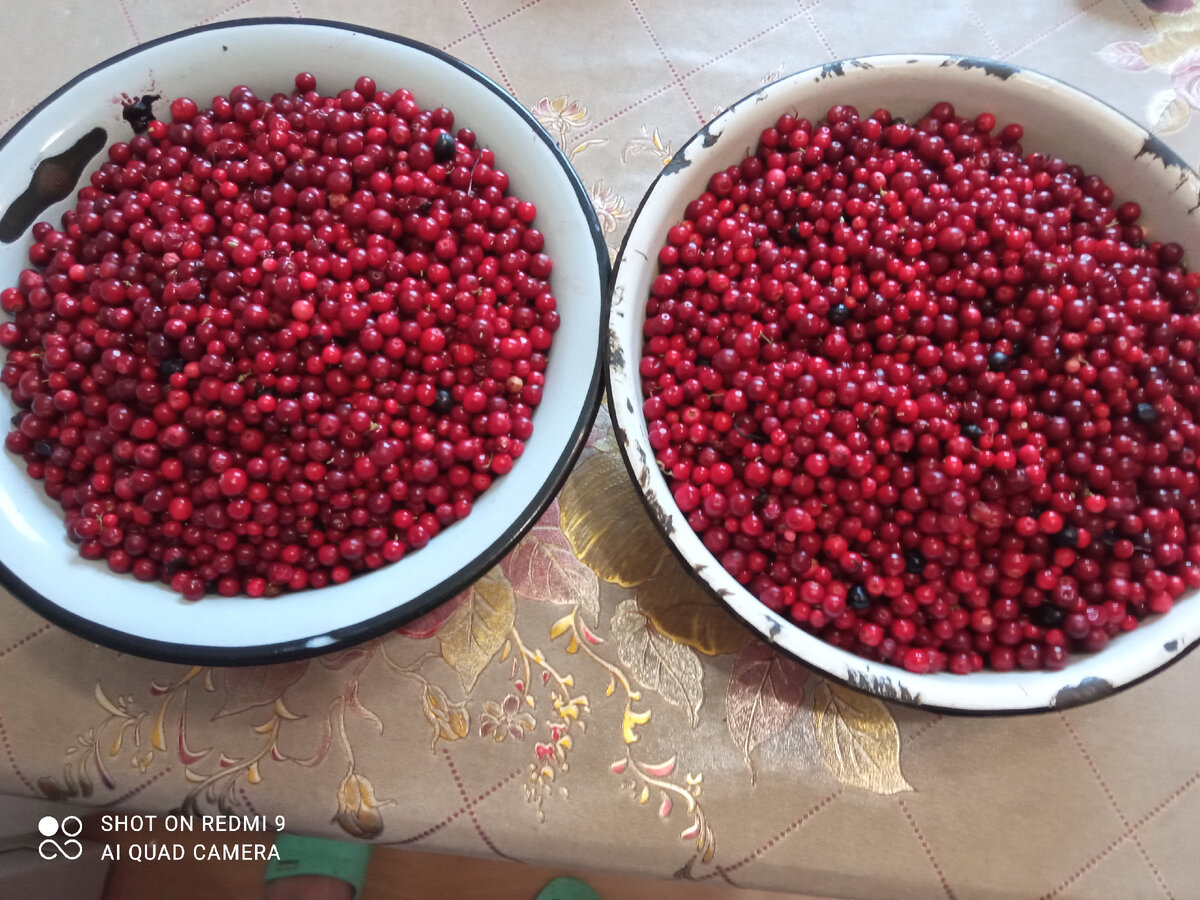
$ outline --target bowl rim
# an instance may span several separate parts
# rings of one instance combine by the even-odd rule
[[[614,358],[628,350],[612,321],[617,311],[612,299],[621,285],[621,269],[641,215],[662,180],[681,169],[701,162],[687,158],[687,152],[700,143],[702,151],[715,143],[729,119],[753,105],[758,97],[785,82],[842,75],[849,70],[894,67],[915,63],[983,70],[986,75],[1005,81],[1017,74],[1085,98],[1114,114],[1143,139],[1142,153],[1156,158],[1162,165],[1196,177],[1196,171],[1148,128],[1104,100],[1068,82],[1026,66],[968,54],[926,52],[916,53],[891,52],[849,57],[794,70],[739,97],[687,138],[650,184],[633,213],[617,253],[609,280],[609,330],[605,346],[605,399],[624,464],[640,500],[667,546],[696,582],[759,640],[821,675],[827,680],[891,703],[940,714],[984,718],[1059,712],[1106,698],[1137,685],[1179,661],[1200,646],[1200,633],[1162,662],[1119,682],[1091,677],[1066,682],[1047,702],[1023,705],[957,706],[924,700],[921,693],[909,690],[924,677],[890,664],[870,661],[830,645],[846,661],[847,674],[859,674],[858,678],[847,677],[773,639],[780,626],[773,625],[768,632],[745,616],[681,549],[671,533],[683,518],[669,493],[664,499],[671,507],[664,509],[659,497],[649,497],[632,455],[635,449],[647,449],[649,444],[626,429],[626,415],[645,430],[640,405],[623,413],[616,394],[628,404],[634,392],[613,387],[617,367],[630,372],[630,359],[615,367]],[[636,267],[653,267],[657,263],[639,250]],[[825,642],[788,621],[794,630],[818,641]],[[864,665],[884,670],[885,675],[861,671]],[[967,685],[971,676],[957,676]],[[754,599],[743,585],[737,588]],[[622,380],[634,380],[622,373]]]
[[[94,74],[148,49],[201,33],[261,26],[338,29],[398,44],[431,56],[463,72],[505,104],[547,147],[569,183],[589,229],[596,258],[600,300],[597,348],[584,400],[568,441],[529,502],[482,552],[428,590],[383,613],[330,631],[322,639],[302,638],[273,643],[241,646],[195,645],[144,637],[97,623],[64,608],[24,582],[0,558],[0,583],[17,599],[49,621],[85,639],[131,655],[172,663],[229,666],[250,666],[310,658],[356,645],[410,622],[451,599],[476,581],[498,562],[527,534],[557,495],[583,449],[600,404],[606,358],[605,337],[609,319],[611,263],[601,224],[582,180],[561,149],[532,113],[497,82],[456,56],[418,40],[379,29],[336,20],[272,16],[240,18],[183,29],[141,43],[90,66],[43,98],[0,138],[0,151],[50,103]]]

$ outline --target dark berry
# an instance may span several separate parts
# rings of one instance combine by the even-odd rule
[[[870,598],[864,587],[860,584],[856,584],[851,587],[847,595],[847,606],[856,611],[862,611],[870,608]]]
[[[1064,611],[1053,603],[1044,602],[1037,610],[1037,618],[1040,624],[1047,628],[1055,628],[1061,625],[1065,616]]]
[[[158,368],[160,376],[167,377],[182,372],[185,366],[185,360],[181,357],[170,357],[162,360],[158,363]]]
[[[1051,536],[1051,541],[1055,546],[1075,549],[1074,548],[1078,547],[1079,535],[1077,526],[1075,524],[1068,522],[1055,534]]]
[[[433,154],[435,159],[439,162],[448,162],[454,158],[457,147],[456,139],[449,133],[443,132],[436,138],[433,148]]]

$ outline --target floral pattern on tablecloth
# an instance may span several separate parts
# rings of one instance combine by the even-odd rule
[[[562,494],[513,552],[468,590],[392,635],[312,660],[246,668],[191,667],[173,680],[150,680],[141,694],[111,690],[102,675],[93,688],[97,717],[65,747],[59,768],[39,775],[36,786],[49,798],[109,802],[139,780],[177,763],[182,783],[174,804],[182,811],[238,814],[253,806],[256,788],[267,780],[296,778],[298,769],[330,768],[341,776],[322,805],[348,837],[387,840],[390,798],[376,794],[389,775],[359,761],[365,745],[388,736],[384,718],[360,697],[364,680],[388,679],[403,696],[412,722],[424,718],[430,754],[454,743],[478,743],[478,754],[507,750],[524,760],[523,794],[532,816],[544,823],[548,804],[567,802],[575,778],[573,750],[584,741],[599,744],[610,757],[611,786],[652,810],[693,850],[680,853],[679,868],[694,877],[717,858],[717,829],[702,800],[704,772],[690,756],[686,733],[708,715],[724,718],[729,753],[743,758],[752,784],[758,779],[753,756],[758,746],[791,727],[809,728],[829,779],[885,795],[913,789],[900,772],[900,731],[885,704],[819,678],[749,635],[691,579],[653,531],[614,447],[606,413],[601,413],[586,457]],[[734,654],[727,687],[707,704],[700,655]],[[669,750],[650,754],[641,738],[673,706],[677,728],[658,738]],[[297,753],[283,738],[302,719],[318,722],[314,740]],[[602,607],[599,586],[602,580],[625,589]],[[519,614],[545,605],[557,608],[554,620]],[[347,722],[367,722],[369,734],[351,739]],[[325,675],[321,692],[306,688],[309,673]]]
[[[243,669],[190,668],[142,660],[93,646],[46,623],[7,595],[0,596],[0,789],[108,809],[159,811],[175,808],[286,816],[289,829],[419,848],[840,896],[937,897],[1187,897],[1200,881],[1192,837],[1200,826],[1200,706],[1194,698],[1200,654],[1107,701],[1058,714],[1010,719],[961,719],[884,704],[831,683],[751,637],[681,569],[639,504],[602,411],[571,480],[525,541],[473,588],[393,634],[311,660]],[[200,0],[186,5],[130,0],[56,0],[6,11],[0,127],[9,127],[49,90],[114,52],[184,27],[242,16],[285,15],[338,18],[405,34],[463,58],[520,99],[573,161],[613,257],[645,189],[701,123],[765,82],[810,65],[867,53],[955,51],[1027,65],[1090,91],[1152,127],[1189,161],[1200,161],[1200,14],[1192,0],[1048,0],[1036,3],[932,2],[801,0],[699,4],[644,0],[568,5],[554,0],[473,0],[417,7],[322,0]]]
[[[1191,0],[1144,0],[1146,6],[1154,12],[1149,19],[1155,36],[1147,41],[1129,39],[1113,42],[1099,50],[1098,55],[1109,66],[1130,73],[1153,71],[1164,73],[1169,77],[1170,87],[1158,91],[1152,95],[1146,109],[1146,118],[1156,134],[1168,134],[1183,129],[1200,107],[1200,11]]]

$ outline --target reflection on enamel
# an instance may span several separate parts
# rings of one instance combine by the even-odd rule
[[[21,535],[30,540],[45,545],[45,539],[20,513],[12,497],[6,492],[0,490],[0,511],[3,515]]]

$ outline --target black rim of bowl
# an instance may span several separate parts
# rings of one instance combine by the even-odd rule
[[[1200,645],[1199,637],[1165,662],[1121,684],[1103,682],[1090,687],[1086,681],[1057,695],[1055,705],[1017,708],[967,709],[924,702],[906,692],[885,694],[837,675],[786,647],[766,638],[758,626],[739,613],[714,586],[696,572],[692,564],[678,547],[660,518],[661,511],[652,505],[641,486],[612,388],[612,356],[617,347],[615,330],[609,329],[609,340],[604,341],[606,404],[617,436],[621,457],[638,497],[664,542],[691,577],[757,640],[767,644],[830,681],[887,702],[925,711],[956,716],[985,718],[1058,712],[1104,699],[1140,684],[1187,656]],[[685,159],[685,152],[698,142],[709,140],[711,127],[732,111],[783,81],[809,74],[842,74],[845,68],[871,62],[876,56],[846,58],[794,71],[741,97],[691,135],[673,156],[681,165],[667,164],[653,179],[634,212],[618,251],[610,277],[607,316],[612,317],[611,297],[618,283],[621,264],[634,229],[648,200],[662,179],[678,169],[694,163]],[[1015,73],[1024,72],[1059,83],[1089,97],[1120,115],[1145,136],[1146,144],[1158,157],[1184,169],[1190,169],[1180,157],[1142,126],[1103,100],[1061,80],[1027,67],[967,55],[922,53],[916,54],[885,54],[891,58],[903,57],[915,60],[943,59],[965,68],[979,68],[1002,80]],[[636,419],[641,415],[640,409],[629,414]]]
[[[483,552],[433,588],[384,613],[323,634],[269,644],[240,646],[194,645],[147,638],[99,624],[62,607],[25,583],[0,560],[0,583],[26,605],[51,622],[90,641],[137,656],[176,663],[232,666],[282,662],[325,654],[358,644],[405,624],[455,596],[494,566],[531,528],[554,499],[583,448],[598,407],[603,384],[604,352],[610,297],[607,287],[611,267],[602,228],[582,181],[553,139],[522,104],[493,80],[453,55],[414,39],[376,29],[330,20],[277,17],[253,17],[191,28],[148,41],[86,69],[43,99],[0,139],[0,150],[52,101],[93,74],[146,49],[200,33],[250,26],[273,25],[332,28],[377,38],[418,50],[467,74],[508,106],[547,146],[570,183],[589,226],[595,250],[601,303],[596,355],[585,400],[573,430],[573,435],[533,498],[508,527]],[[316,637],[322,638],[319,647],[308,644]]]

